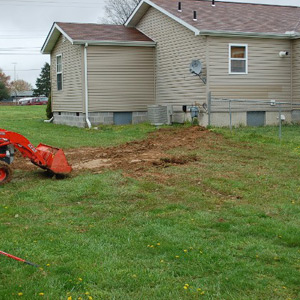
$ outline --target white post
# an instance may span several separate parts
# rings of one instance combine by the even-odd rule
[[[86,43],[84,49],[84,62],[85,80],[85,110],[86,122],[89,128],[93,127],[92,126],[88,116],[89,107],[88,94],[88,79],[87,56],[87,51],[88,43]]]

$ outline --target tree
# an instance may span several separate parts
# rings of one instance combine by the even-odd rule
[[[5,83],[4,82],[0,80],[0,101],[6,99],[7,99],[11,96],[9,96],[9,91],[5,85]]]
[[[9,89],[10,85],[9,83],[10,79],[10,76],[8,76],[3,72],[1,68],[0,69],[0,82],[3,82],[6,88]]]
[[[140,1],[141,0],[111,0],[106,2],[105,9],[105,13],[106,17],[100,21],[104,22],[102,23],[123,25],[127,20],[133,11]]]
[[[42,69],[40,74],[36,81],[36,89],[34,89],[34,96],[37,96],[44,95],[48,97],[49,97],[51,88],[50,73],[50,65],[47,63],[46,62]]]
[[[10,83],[10,89],[12,93],[22,92],[25,91],[29,91],[33,89],[32,85],[29,83],[23,80],[15,80]]]

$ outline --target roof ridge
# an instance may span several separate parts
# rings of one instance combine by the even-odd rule
[[[84,25],[91,25],[106,26],[111,26],[122,27],[126,27],[123,25],[113,24],[109,24],[93,23],[89,23],[73,22],[65,22],[57,21],[53,23],[58,24],[69,24]]]
[[[281,7],[299,8],[300,8],[300,4],[299,6],[293,5],[284,5],[276,4],[258,3],[253,3],[243,2],[235,1],[227,0],[229,1],[216,0],[215,3],[217,6],[217,3],[232,4],[252,5],[259,6],[264,6]],[[211,0],[190,0],[188,1],[201,2],[211,2]],[[181,0],[183,1],[185,0]]]

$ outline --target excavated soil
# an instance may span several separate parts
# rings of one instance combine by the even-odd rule
[[[109,169],[115,170],[120,169],[126,174],[133,177],[138,177],[146,175],[151,170],[151,174],[154,175],[157,168],[164,168],[173,165],[184,165],[198,160],[200,158],[196,155],[171,155],[172,150],[177,148],[191,150],[199,148],[199,140],[202,140],[201,145],[207,145],[209,140],[215,139],[216,135],[202,127],[194,126],[196,127],[164,129],[160,129],[148,135],[146,139],[139,141],[135,141],[113,147],[105,148],[100,147],[96,148],[87,147],[72,149],[64,149],[68,162],[73,166],[73,174],[88,170],[95,173],[100,173],[104,170]],[[37,168],[19,155],[17,155],[12,167],[16,169],[31,170]]]

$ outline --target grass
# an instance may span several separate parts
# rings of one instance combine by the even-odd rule
[[[146,134],[154,130],[154,128],[146,123],[139,126],[99,126],[99,130],[80,129],[75,127],[69,127],[61,125],[55,125],[43,122],[45,118],[45,106],[39,106],[33,107],[27,106],[22,106],[18,107],[10,106],[0,106],[0,128],[4,128],[7,130],[15,131],[25,136],[35,145],[41,142],[47,144],[52,144],[64,148],[73,148],[86,146],[95,147],[100,145],[103,146],[113,146],[133,140],[137,140],[145,137]]]
[[[123,176],[121,171],[108,171],[101,174],[86,173],[64,180],[55,180],[43,177],[40,172],[16,172],[14,179],[10,184],[0,188],[0,208],[1,250],[27,259],[41,265],[42,269],[37,269],[0,256],[0,299],[82,299],[157,299],[300,299],[299,276],[300,262],[300,197],[299,178],[300,172],[299,155],[296,150],[300,143],[299,126],[285,126],[286,139],[280,145],[274,135],[277,129],[270,127],[256,129],[238,128],[232,136],[227,129],[213,129],[210,141],[195,141],[199,146],[198,150],[174,149],[174,154],[196,154],[201,160],[182,166],[174,166],[158,171],[171,178],[167,181],[154,181],[146,177],[139,180]],[[116,127],[104,127],[98,131],[72,128],[42,123],[42,107],[0,108],[1,127],[24,133],[35,143],[42,142],[65,147],[117,145],[130,140],[141,139],[154,129],[148,125]]]

